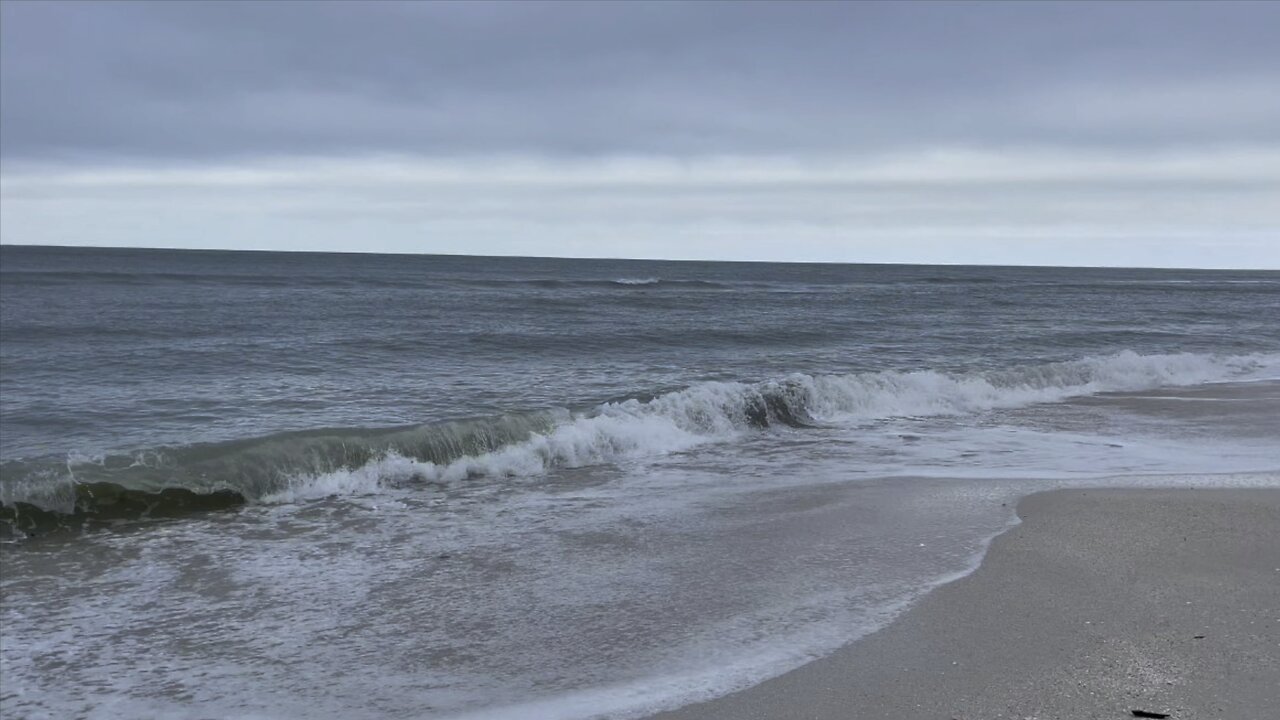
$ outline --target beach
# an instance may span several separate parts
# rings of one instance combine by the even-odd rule
[[[888,627],[828,657],[741,692],[655,717],[667,720],[778,718],[846,719],[919,718],[978,720],[1005,718],[1069,719],[1134,717],[1134,709],[1184,719],[1201,718],[1266,719],[1280,711],[1280,489],[1178,490],[1073,489],[1031,495],[1017,506],[1022,523],[995,540],[978,571],[932,593]]]

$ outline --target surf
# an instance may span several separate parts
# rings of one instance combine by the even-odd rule
[[[806,429],[903,417],[966,414],[1063,400],[1084,395],[1277,376],[1280,355],[1217,356],[1200,354],[1144,355],[1126,351],[1114,355],[961,374],[927,370],[818,375],[795,374],[757,382],[706,382],[649,397],[631,397],[582,409],[554,408],[536,412],[399,427],[337,428],[285,433],[229,442],[160,448],[89,458],[14,460],[0,464],[0,523],[11,536],[135,520],[178,517],[188,513],[233,508],[241,504],[298,502],[327,496],[376,494],[384,488],[538,476],[558,468],[574,468],[669,455],[709,443],[734,441],[773,428]]]

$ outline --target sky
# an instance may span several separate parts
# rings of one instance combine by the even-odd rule
[[[27,244],[740,260],[1280,268],[1280,3],[971,3],[109,2],[0,2],[0,243]]]

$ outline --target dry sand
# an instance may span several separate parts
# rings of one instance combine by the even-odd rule
[[[1024,499],[1017,509],[1024,522],[996,540],[976,573],[933,592],[890,626],[827,657],[747,690],[658,716],[661,720],[694,719],[986,720],[1002,718],[1072,720],[1133,718],[1132,709],[1167,713],[1173,719],[1275,720],[1280,717],[1280,489],[1263,490],[1075,490],[1044,493]]]

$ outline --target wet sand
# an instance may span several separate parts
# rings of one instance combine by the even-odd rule
[[[1132,718],[1134,709],[1165,714],[1176,719],[1274,720],[1280,716],[1280,490],[1065,490],[1033,495],[1018,504],[1023,523],[996,539],[978,571],[932,593],[888,627],[825,658],[741,692],[657,716],[663,720],[837,719],[844,720],[951,720]]]

